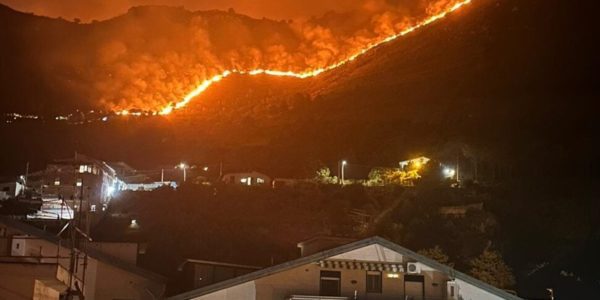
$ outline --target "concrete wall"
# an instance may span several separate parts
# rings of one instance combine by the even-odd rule
[[[10,262],[0,263],[0,299],[12,299],[16,300],[23,299],[33,299],[35,283],[36,279],[47,279],[51,280],[55,278],[56,270],[57,266],[54,264],[35,264]]]
[[[193,299],[200,300],[254,300],[258,299],[262,300],[267,298],[261,298],[257,297],[255,282],[251,281],[246,283],[245,283],[226,289],[210,294],[203,296],[195,298]]]
[[[133,273],[124,270],[90,257],[88,257],[88,264],[85,270],[85,284],[84,293],[87,299],[156,299],[162,296],[164,289],[164,284],[159,282],[155,282]],[[65,247],[58,247],[57,245],[44,240],[30,237],[17,236],[13,238],[13,249],[16,242],[25,246],[20,246],[24,260],[29,260],[33,263],[56,263],[64,270],[68,270],[70,250]],[[84,278],[83,257],[82,255],[75,273],[76,280],[80,280]],[[57,275],[56,264],[51,277],[56,279]],[[124,246],[123,251],[130,250],[131,246]],[[59,276],[66,282],[67,275]],[[33,280],[29,289],[33,293]],[[119,250],[119,246],[112,250]],[[0,299],[12,299],[10,298],[4,298],[0,297]],[[62,258],[57,259],[57,255]]]

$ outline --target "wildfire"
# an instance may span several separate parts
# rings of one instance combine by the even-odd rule
[[[383,38],[367,45],[363,48],[348,56],[344,59],[325,67],[312,69],[302,72],[263,69],[243,70],[227,70],[203,81],[193,90],[186,95],[183,99],[169,104],[153,114],[166,115],[170,114],[175,110],[183,108],[190,103],[193,99],[201,94],[214,84],[233,74],[250,75],[250,76],[263,75],[291,77],[303,79],[317,76],[325,72],[335,69],[355,60],[374,48],[397,39],[445,17],[449,14],[472,2],[472,0],[458,0],[455,4],[444,10],[428,17],[413,25],[406,28],[398,33]],[[116,114],[125,116],[132,115],[129,110],[121,110]]]

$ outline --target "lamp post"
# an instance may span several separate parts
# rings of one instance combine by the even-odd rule
[[[181,162],[183,163],[180,163],[178,167],[183,170],[183,181],[186,182],[187,175],[186,171],[188,167],[185,163]]]
[[[347,165],[347,161],[345,160],[344,159],[341,163],[341,184],[344,185],[345,183],[345,166]]]

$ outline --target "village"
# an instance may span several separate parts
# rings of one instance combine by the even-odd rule
[[[445,166],[425,156],[399,162],[396,168],[371,168],[364,178],[357,178],[361,172],[349,172],[352,168],[364,170],[341,159],[334,176],[327,166],[317,170],[313,179],[272,178],[257,171],[225,173],[221,164],[201,165],[182,163],[150,170],[137,170],[123,162],[105,162],[76,152],[73,157],[51,161],[44,170],[24,173],[13,182],[1,184],[0,239],[3,243],[0,264],[3,274],[22,274],[17,277],[2,277],[2,294],[43,299],[59,295],[65,286],[75,286],[81,294],[94,299],[116,298],[159,299],[172,295],[176,299],[213,299],[214,295],[243,292],[247,289],[259,290],[279,299],[353,299],[369,295],[368,299],[386,299],[400,295],[420,299],[455,299],[468,293],[513,296],[461,273],[425,256],[418,254],[382,238],[370,236],[371,228],[387,213],[385,208],[378,213],[360,206],[344,209],[344,217],[337,221],[324,215],[332,224],[297,242],[297,251],[287,247],[269,248],[270,262],[264,260],[264,253],[245,258],[239,253],[222,257],[212,254],[201,256],[201,251],[173,262],[168,269],[145,264],[151,252],[159,248],[147,228],[156,226],[151,223],[162,221],[144,216],[143,210],[155,211],[153,204],[159,195],[174,195],[181,193],[200,196],[205,192],[235,194],[236,201],[253,202],[238,197],[263,197],[269,190],[279,194],[322,189],[351,191],[353,186],[377,190],[393,187],[404,189],[406,194],[416,187],[430,168],[440,173],[436,177],[450,188],[461,189],[457,172],[459,166]],[[440,206],[437,213],[448,218],[464,218],[470,211],[484,211],[483,202]],[[283,290],[270,290],[274,280],[287,287]],[[163,226],[170,227],[170,212],[165,211]],[[240,213],[227,208],[231,204],[224,204],[223,212],[232,215]],[[206,216],[199,224],[211,228]],[[306,277],[300,281],[287,281],[292,278]],[[189,248],[185,241],[180,241],[183,248]],[[400,202],[394,200],[389,210]],[[215,214],[220,209],[209,209]],[[222,291],[213,290],[218,285]]]

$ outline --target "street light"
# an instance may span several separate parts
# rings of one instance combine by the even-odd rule
[[[454,169],[450,168],[445,168],[444,171],[444,173],[447,178],[451,178],[454,177],[454,176],[456,172]]]
[[[341,180],[343,186],[345,183],[345,166],[347,165],[347,161],[345,160],[344,159],[341,163],[342,167],[341,165]]]
[[[182,169],[183,171],[183,181],[186,182],[186,178],[187,176],[186,172],[187,168],[188,168],[190,167],[186,165],[186,164],[182,162],[182,163],[179,164],[178,168]]]

